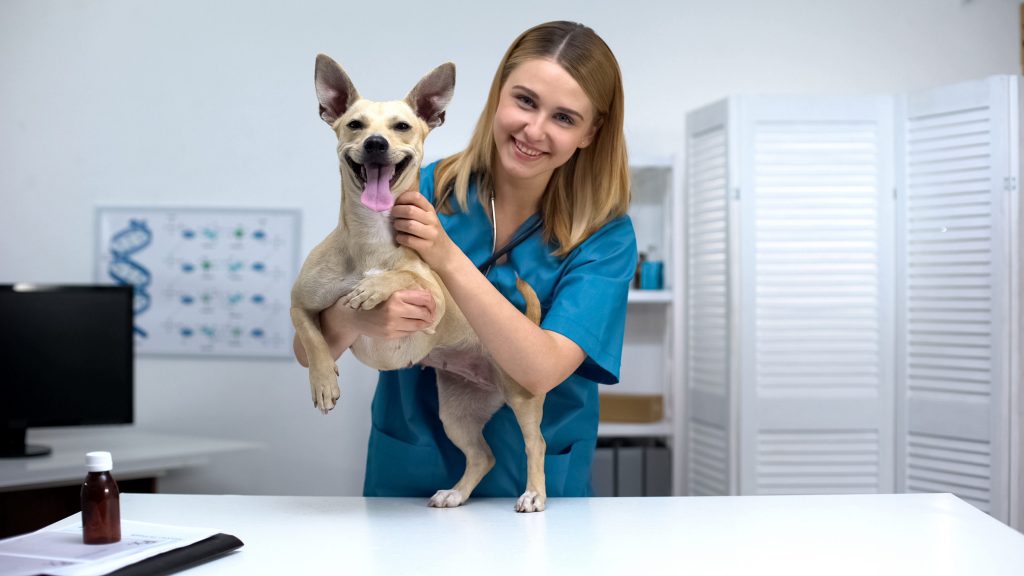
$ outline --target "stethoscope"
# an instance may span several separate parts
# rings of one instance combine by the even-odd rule
[[[478,270],[486,276],[496,261],[500,259],[542,227],[543,220],[538,217],[529,227],[521,231],[517,234],[499,250],[496,250],[496,240],[497,234],[495,208],[495,196],[492,190],[490,197],[490,202],[492,222],[492,255],[486,260],[478,266]]]

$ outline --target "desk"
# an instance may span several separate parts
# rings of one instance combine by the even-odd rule
[[[949,494],[550,499],[546,513],[515,514],[512,499],[473,499],[458,509],[431,509],[423,499],[124,494],[121,505],[123,519],[207,527],[234,534],[246,543],[239,551],[187,571],[188,576],[238,574],[433,574],[588,575],[666,574],[692,576],[716,574],[860,575],[1024,575],[1024,536]]]
[[[85,476],[85,452],[104,450],[112,452],[114,464],[113,472],[122,491],[155,492],[157,478],[171,470],[204,464],[217,454],[257,448],[258,444],[240,441],[146,432],[130,426],[100,427],[29,430],[28,442],[52,447],[52,454],[39,457],[0,459],[0,510],[4,510],[0,522],[0,537],[21,533],[42,527],[79,510],[79,487]]]

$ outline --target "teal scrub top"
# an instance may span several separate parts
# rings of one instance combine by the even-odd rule
[[[493,266],[487,276],[491,283],[522,311],[526,306],[515,286],[516,273],[534,288],[542,304],[542,328],[567,336],[586,352],[586,360],[573,374],[546,395],[541,429],[546,442],[545,471],[548,497],[590,496],[590,470],[596,444],[599,409],[597,383],[618,383],[629,286],[635,272],[637,253],[634,231],[628,215],[610,221],[564,258],[553,256],[554,246],[545,243],[539,230],[512,250],[504,264]],[[365,496],[426,497],[455,485],[464,472],[465,456],[446,436],[440,419],[434,369],[419,367],[381,372],[372,405],[372,420],[364,485]],[[497,462],[472,494],[476,497],[518,497],[526,487],[526,456],[521,431],[509,406],[502,406],[483,429]],[[468,193],[468,210],[463,212],[454,201],[452,215],[438,213],[441,224],[452,239],[477,266],[491,255],[493,228],[473,186]],[[435,163],[421,169],[420,192],[433,203]],[[536,213],[523,223],[520,233],[540,218]]]

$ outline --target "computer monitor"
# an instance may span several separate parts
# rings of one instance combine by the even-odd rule
[[[50,449],[44,446],[26,446],[26,428],[132,423],[134,400],[132,287],[128,286],[0,284],[0,457],[21,457],[48,454]]]

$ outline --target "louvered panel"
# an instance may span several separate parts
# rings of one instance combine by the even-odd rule
[[[729,495],[728,458],[728,445],[726,432],[720,427],[691,419],[688,431],[688,451],[690,460],[689,473],[689,494],[699,496]]]
[[[902,131],[904,171],[900,227],[901,273],[899,298],[903,321],[898,345],[900,356],[897,368],[901,379],[900,441],[897,458],[902,467],[899,487],[908,491],[950,491],[1004,520],[1007,514],[1007,393],[1010,356],[1008,318],[1012,317],[1007,270],[1011,265],[1007,199],[1001,180],[1016,173],[1017,153],[1009,148],[1016,135],[1016,80],[1005,78],[991,78],[908,95]]]
[[[878,369],[863,371],[855,367],[878,364],[878,325],[874,321],[825,333],[810,331],[802,335],[792,326],[780,330],[762,319],[816,316],[824,325],[837,326],[831,321],[850,314],[873,320],[878,314],[878,244],[877,133],[870,123],[762,123],[757,126],[754,143],[756,216],[755,220],[757,347],[758,386],[765,389],[811,391],[817,386],[835,391],[878,387]],[[791,196],[795,189],[806,197],[794,204]],[[820,175],[827,175],[824,182],[814,182]]]
[[[768,98],[755,100],[745,114],[745,134],[749,144],[742,157],[748,167],[742,171],[742,272],[743,345],[741,409],[746,412],[741,426],[741,487],[744,493],[858,493],[892,489],[892,327],[886,320],[892,313],[891,260],[885,251],[892,236],[891,100],[883,98],[811,99],[789,100]]]
[[[985,189],[986,183],[978,178],[974,177],[968,179],[956,178],[941,178],[931,182],[914,182],[915,196],[904,200],[908,208],[908,218],[913,219],[930,210],[939,209],[951,206],[976,204],[981,205],[989,205],[991,201],[990,191]]]
[[[685,481],[687,494],[696,495],[726,495],[732,492],[731,446],[730,437],[732,425],[730,410],[732,315],[730,292],[731,263],[730,214],[730,140],[733,136],[729,125],[730,111],[728,102],[722,101],[687,114],[687,157],[685,210],[686,216],[685,352],[686,389],[685,467],[677,476]]]
[[[990,117],[988,105],[982,104],[974,107],[942,110],[914,116],[915,122],[907,127],[908,141],[920,142],[930,142],[932,147],[949,147],[963,144],[961,142],[951,142],[949,138],[967,135],[975,135],[983,138],[983,142],[988,143],[988,137],[987,124]]]
[[[879,437],[876,430],[821,430],[760,432],[757,441],[757,494],[810,494],[873,493],[879,491]]]
[[[933,221],[938,220],[954,221],[963,224],[967,222],[974,222],[979,218],[991,218],[991,202],[976,200],[972,202],[967,201],[963,198],[958,198],[955,203],[945,202],[934,205],[915,206],[911,208],[909,220],[910,225],[915,228],[931,225]]]
[[[688,265],[688,357],[689,385],[724,395],[728,382],[728,292],[727,288],[728,274],[728,210],[726,133],[724,126],[718,126],[689,136],[687,204]]]
[[[920,302],[949,302],[955,300],[971,301],[976,303],[991,298],[992,294],[992,290],[988,287],[982,288],[964,288],[962,287],[955,291],[940,287],[936,288],[925,288],[919,287],[917,290],[917,297]]]
[[[992,379],[990,353],[975,354],[975,359],[949,357],[922,357],[919,351],[939,336],[946,344],[945,348],[959,348],[973,336],[975,345],[987,347],[991,340],[992,231],[990,191],[986,185],[968,193],[952,194],[935,186],[935,182],[989,182],[991,166],[989,111],[986,106],[908,117],[906,142],[907,200],[906,241],[909,246],[906,261],[906,322],[907,334],[906,385],[908,392],[936,392],[973,397],[986,396]]]
[[[942,235],[947,235],[951,232],[964,231],[962,232],[989,230],[991,214],[972,213],[960,206],[951,209],[947,206],[945,211],[937,211],[926,218],[911,218],[907,229],[919,235],[919,239],[924,240],[932,239],[925,235],[931,233]]]
[[[911,333],[914,339],[914,343],[908,346],[912,349],[917,346],[936,345],[970,349],[979,348],[984,348],[988,349],[990,346],[990,340],[987,335],[978,336],[966,334],[946,333],[938,333],[934,331],[928,331],[918,330]]]
[[[915,433],[910,433],[907,442],[907,492],[951,492],[970,502],[986,512],[990,511],[991,448],[989,442],[975,441]]]

